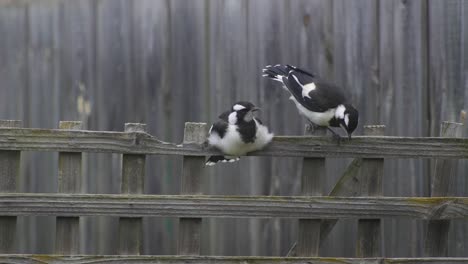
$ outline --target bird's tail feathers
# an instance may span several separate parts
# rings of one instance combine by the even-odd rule
[[[207,166],[212,166],[218,163],[219,162],[224,162],[222,163],[231,162],[235,162],[239,160],[239,158],[237,157],[228,157],[220,155],[215,155],[217,156],[213,156],[209,157],[205,164]]]
[[[289,71],[288,69],[289,65],[283,65],[277,64],[273,66],[269,65],[267,65],[263,70],[263,77],[267,77],[273,80],[283,83],[283,77],[285,77],[287,76]]]

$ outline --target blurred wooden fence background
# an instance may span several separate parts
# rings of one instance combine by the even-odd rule
[[[122,131],[124,122],[147,122],[147,131],[165,141],[182,142],[184,121],[211,122],[235,100],[248,99],[263,108],[262,118],[277,135],[302,135],[304,122],[281,88],[260,77],[262,67],[267,64],[288,63],[309,68],[344,87],[361,113],[361,124],[387,124],[386,136],[437,136],[441,120],[458,121],[459,110],[466,108],[468,57],[468,2],[461,0],[376,1],[372,0],[228,0],[224,1],[208,0],[0,0],[0,119],[22,119],[25,127],[56,127],[59,120],[82,120],[84,129]],[[204,225],[202,253],[216,255],[285,255],[296,239],[298,222],[286,219],[211,219]],[[219,167],[209,171],[209,184],[202,187],[205,194],[240,195],[300,195],[300,158],[252,157],[227,167]],[[432,167],[430,161],[406,159],[386,161],[383,183],[385,196],[430,196],[430,178]],[[25,153],[17,188],[25,192],[57,192],[58,157],[56,153]],[[84,180],[81,191],[88,193],[120,193],[119,165],[120,155],[90,153],[83,156]],[[422,256],[424,231],[416,219],[383,220],[385,237],[383,254],[390,257]],[[152,156],[147,159],[145,194],[179,194],[182,158]],[[86,217],[82,224],[86,240],[80,242],[84,254],[116,254],[118,221],[109,217]],[[19,217],[18,224],[22,230],[19,248],[22,253],[54,253],[53,242],[47,239],[55,226],[54,217]],[[177,245],[171,238],[177,231],[177,220],[172,218],[148,218],[143,221],[145,246],[144,254],[175,254]],[[341,221],[324,244],[322,256],[354,256],[355,220]],[[466,222],[454,220],[449,233],[449,255],[465,257],[468,250],[468,227]],[[327,173],[323,192],[328,193],[351,160],[347,159],[331,159],[326,161]],[[449,196],[466,196],[468,188],[466,177],[467,162],[460,162],[449,192]]]

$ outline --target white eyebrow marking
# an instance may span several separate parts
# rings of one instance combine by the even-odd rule
[[[314,82],[309,83],[305,85],[303,85],[299,82],[298,78],[294,75],[292,75],[295,80],[302,88],[302,95],[303,99],[305,97],[312,98],[309,95],[310,92],[316,89],[316,86]]]
[[[245,109],[245,107],[239,104],[237,104],[233,106],[233,110],[238,111],[244,109]]]

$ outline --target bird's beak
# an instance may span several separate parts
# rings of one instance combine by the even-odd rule
[[[255,107],[250,110],[252,112],[256,112],[261,110],[259,107]]]

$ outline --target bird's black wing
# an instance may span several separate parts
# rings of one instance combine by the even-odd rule
[[[223,138],[227,131],[228,126],[228,122],[227,122],[223,120],[218,120],[220,121],[215,122],[210,129],[209,133],[211,134],[215,132],[216,133],[221,137],[219,138]]]
[[[343,93],[340,88],[335,85],[322,81],[312,74],[301,69],[290,66],[288,75],[283,77],[283,83],[288,89],[297,101],[307,109],[316,112],[324,112],[331,108],[334,108],[346,101]],[[305,96],[303,93],[303,87],[311,83],[315,83],[315,89],[310,91]]]
[[[232,111],[227,110],[227,111],[224,112],[218,116],[218,118],[225,121],[226,122],[228,122],[229,115]]]

